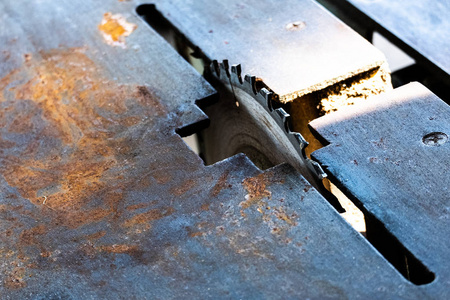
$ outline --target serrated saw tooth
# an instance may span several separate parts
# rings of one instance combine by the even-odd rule
[[[220,65],[221,71],[223,71],[226,75],[229,79],[230,77],[230,72],[229,63],[227,59],[224,59]]]
[[[305,170],[312,178],[311,182],[320,192],[324,196],[340,211],[344,211],[334,195],[329,192],[324,186],[322,181],[327,175],[319,163],[314,161],[307,157],[304,151],[308,143],[300,133],[291,131],[290,121],[290,116],[281,106],[279,102],[279,95],[270,91],[268,87],[261,82],[261,88],[257,88],[256,77],[248,75],[242,76],[241,64],[237,64],[230,67],[228,60],[224,59],[220,64],[217,60],[213,60],[210,66],[211,73],[216,75],[225,85],[230,85],[230,88],[234,94],[234,87],[241,89],[251,96],[270,114],[273,119],[284,132],[286,136],[296,151],[302,161],[302,166],[308,170]]]
[[[296,132],[291,132],[290,134],[293,136],[298,143],[300,148],[300,150],[304,150],[309,143],[308,143],[300,133]]]
[[[289,133],[289,128],[288,124],[290,116],[283,108],[278,108],[274,110],[281,120],[284,130],[285,128],[286,133]]]
[[[241,84],[243,83],[241,75],[241,66],[240,64],[236,64],[231,66],[231,82],[235,84]]]
[[[258,93],[259,93],[259,97],[262,97],[263,100],[265,105],[271,113],[273,111],[272,100],[273,92],[268,91],[266,88],[262,88]]]
[[[217,60],[213,60],[210,66],[210,68],[211,72],[217,76],[219,79],[220,77],[220,69],[219,64]]]
[[[251,76],[246,74],[244,77],[244,83],[249,91],[252,91],[255,96],[257,94],[256,85],[256,78],[255,76]]]
[[[309,164],[313,169],[313,170],[316,174],[320,180],[321,180],[327,177],[327,175],[326,173],[320,165],[319,163],[314,161],[310,159],[307,159],[307,160]]]

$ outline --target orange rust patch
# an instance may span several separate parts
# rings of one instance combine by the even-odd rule
[[[295,213],[288,215],[282,207],[279,207],[274,209],[274,213],[277,218],[284,221],[289,225],[293,226],[297,225],[297,222],[295,220],[299,217]]]
[[[215,197],[224,189],[229,187],[227,183],[227,179],[229,174],[229,170],[226,170],[220,177],[217,182],[213,188],[211,192],[211,196],[214,197]]]
[[[267,185],[274,183],[282,183],[285,181],[274,174],[274,173],[269,171],[258,175],[255,177],[247,178],[242,181],[242,184],[248,193],[245,197],[245,201],[240,203],[241,208],[240,213],[243,218],[247,216],[244,210],[258,203],[256,209],[259,213],[263,214],[263,219],[266,219],[268,215],[264,212],[271,209],[263,199],[266,198],[270,200],[272,196],[272,193],[266,189]]]
[[[271,198],[271,192],[265,188],[267,184],[268,184],[269,180],[268,176],[264,173],[256,176],[256,177],[244,179],[242,183],[244,187],[247,191],[246,200],[240,203],[240,206],[245,209],[256,203],[260,200],[264,198]]]
[[[101,251],[113,253],[121,254],[125,253],[126,254],[134,253],[139,250],[137,245],[115,244],[112,245],[104,245],[97,248]]]
[[[30,61],[29,70],[15,70],[0,80],[0,85],[5,86],[24,78],[29,78],[24,82],[8,89],[15,94],[16,103],[23,98],[30,107],[28,114],[23,115],[20,107],[13,106],[0,110],[0,116],[6,113],[15,117],[9,127],[9,132],[28,133],[39,124],[40,130],[22,153],[5,157],[0,154],[4,165],[1,172],[10,186],[16,187],[22,196],[37,205],[44,205],[54,210],[65,213],[80,220],[72,222],[62,221],[72,227],[76,227],[92,220],[98,220],[110,213],[106,211],[93,210],[93,218],[89,219],[88,212],[79,211],[92,197],[99,196],[107,200],[108,210],[112,212],[117,209],[117,203],[122,200],[122,195],[103,191],[107,185],[102,179],[108,170],[121,164],[115,157],[128,154],[132,149],[129,141],[124,138],[114,139],[114,142],[106,142],[116,135],[111,126],[129,126],[129,116],[123,117],[128,111],[125,101],[134,100],[136,104],[142,106],[138,116],[130,116],[136,118],[143,116],[158,116],[166,113],[165,109],[144,86],[135,87],[115,85],[102,78],[97,70],[97,66],[83,53],[83,49],[57,50],[41,53],[42,61]],[[61,153],[54,152],[51,156],[43,157],[39,152],[40,145],[48,138],[58,139],[70,150],[64,158]],[[10,148],[15,143],[0,140],[0,148]],[[54,186],[48,192],[44,191],[50,186]],[[99,114],[99,110],[104,110],[104,115]],[[0,100],[4,101],[2,92]]]
[[[89,240],[99,239],[106,235],[106,231],[99,231],[99,232],[89,235],[88,234],[85,238]]]
[[[170,207],[163,211],[162,211],[158,209],[154,209],[147,211],[147,212],[136,215],[130,219],[126,220],[123,224],[124,227],[130,227],[138,224],[142,224],[147,223],[151,221],[157,220],[170,215],[175,211],[174,208]]]
[[[193,232],[189,233],[190,238],[191,237],[202,236],[205,234],[202,232]]]
[[[127,22],[125,18],[118,14],[113,14],[109,12],[103,15],[103,19],[98,27],[107,43],[114,46],[118,46],[125,47],[125,37],[130,35],[137,27],[137,25]]]
[[[65,226],[72,229],[75,229],[86,224],[88,224],[101,221],[103,219],[107,216],[111,214],[111,210],[99,208],[94,209],[90,210],[83,211],[85,210],[73,211],[68,210],[60,213],[54,223],[56,225],[60,225]]]
[[[21,242],[25,245],[30,245],[35,244],[37,243],[36,236],[44,234],[46,231],[46,229],[44,225],[39,225],[30,229],[25,230],[21,233],[20,238]]]
[[[201,205],[201,210],[206,211],[208,211],[210,206],[210,203],[206,203]]]
[[[181,184],[172,188],[169,192],[175,196],[180,196],[184,194],[191,189],[196,185],[196,181],[192,179],[188,179]]]
[[[145,208],[149,206],[154,203],[138,203],[140,204],[130,205],[125,208],[128,210],[135,210]]]
[[[40,255],[41,255],[41,257],[47,258],[51,256],[52,254],[52,252],[48,251],[42,251]]]
[[[21,267],[15,267],[11,273],[7,275],[4,281],[4,286],[9,289],[17,289],[25,287],[27,285],[24,279],[26,273],[25,268]]]
[[[16,189],[21,196],[35,205],[35,209],[28,211],[21,209],[20,214],[46,224],[23,230],[15,246],[19,256],[23,255],[28,247],[36,247],[44,258],[52,255],[52,246],[42,244],[46,239],[40,235],[50,234],[61,226],[74,229],[94,222],[118,220],[123,210],[124,193],[131,185],[141,189],[136,179],[140,175],[127,172],[138,161],[134,152],[139,147],[139,141],[121,137],[133,126],[151,127],[158,117],[167,115],[166,109],[146,87],[114,84],[102,76],[97,65],[87,57],[84,49],[56,49],[28,57],[27,63],[0,79],[0,102],[10,102],[0,108],[0,125],[3,132],[14,132],[16,136],[25,136],[11,142],[0,137],[0,158],[2,165],[0,172],[10,186]],[[23,280],[12,274],[4,283],[12,289],[26,286]],[[152,219],[152,213],[126,221],[130,225]],[[89,256],[93,256],[97,250],[89,243],[79,250]],[[82,238],[86,240],[96,240],[106,235],[105,230]],[[10,207],[0,206],[0,210],[11,211]],[[42,147],[53,141],[51,149]],[[14,237],[13,230],[4,234]],[[19,233],[21,225],[12,228]],[[17,146],[15,151],[3,151]],[[20,145],[21,141],[29,141],[24,145]],[[167,209],[163,216],[171,213]]]
[[[160,172],[161,173],[158,173],[152,174],[152,176],[156,181],[159,184],[164,184],[169,182],[172,178],[169,174]]]

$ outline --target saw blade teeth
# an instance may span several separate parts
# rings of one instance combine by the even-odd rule
[[[262,97],[266,107],[267,107],[270,112],[274,111],[273,110],[272,101],[273,92],[268,91],[266,88],[263,88],[258,92],[260,97]]]
[[[309,143],[308,143],[300,133],[296,132],[291,132],[290,134],[294,136],[295,140],[297,141],[299,145],[301,150],[304,150]]]
[[[310,159],[307,159],[308,162],[313,169],[316,174],[319,178],[321,180],[327,177],[327,175],[326,173],[320,165],[319,163],[314,161]]]
[[[323,185],[322,179],[328,176],[327,175],[319,163],[312,160],[306,156],[305,149],[308,145],[308,143],[300,133],[291,131],[290,120],[290,115],[286,112],[284,108],[280,107],[279,99],[279,95],[271,91],[265,86],[258,90],[256,83],[256,77],[248,75],[242,76],[242,69],[240,64],[235,64],[230,67],[229,62],[226,58],[221,63],[216,60],[213,60],[210,66],[211,71],[224,83],[240,88],[250,95],[269,112],[272,117],[283,130],[292,144],[296,149],[306,167],[312,175],[317,188],[324,193],[328,193],[326,189]],[[331,195],[330,197],[335,197]]]
[[[227,59],[224,59],[220,65],[222,70],[223,70],[227,77],[230,78],[230,70],[229,63]]]
[[[279,108],[275,109],[276,114],[278,115],[281,120],[282,123],[284,128],[285,132],[288,133],[290,132],[289,125],[288,126],[290,115],[282,108]]]
[[[236,64],[231,66],[231,81],[236,84],[241,84],[243,83],[241,75],[241,66],[240,64]]]
[[[216,74],[217,77],[220,78],[220,69],[219,64],[217,60],[213,60],[211,63],[210,68],[212,73],[215,74]]]
[[[220,73],[221,78],[225,79],[226,77],[230,78],[230,68],[228,64],[228,59],[224,59],[221,64],[219,62],[220,70],[221,75]]]
[[[247,84],[248,89],[253,92],[254,96],[255,95],[257,94],[256,85],[256,78],[255,76],[251,76],[246,74],[244,77],[244,82],[246,86]]]

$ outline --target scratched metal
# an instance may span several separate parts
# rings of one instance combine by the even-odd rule
[[[123,1],[80,1],[20,0],[0,2],[0,123],[0,294],[2,299],[183,298],[323,298],[426,298],[422,290],[407,281],[334,211],[328,203],[292,168],[283,165],[262,173],[240,154],[207,168],[174,131],[181,128],[185,134],[205,124],[205,115],[193,104],[200,100],[207,101],[214,93],[210,86],[157,35],[134,14],[135,3]]]
[[[167,0],[163,1],[153,1],[158,9],[169,21],[210,59],[221,61],[228,58],[230,64],[242,64],[242,73],[257,76],[275,93],[279,95],[281,101],[286,102],[306,94],[319,90],[353,76],[377,67],[385,62],[384,55],[364,39],[329,13],[314,1],[309,0],[269,1],[250,0],[216,1],[204,0],[198,1]]]
[[[450,107],[419,83],[412,83],[374,99],[369,103],[344,111],[314,120],[310,124],[330,145],[316,151],[312,154],[335,179],[337,184],[360,203],[362,207],[381,222],[391,234],[431,271],[435,274],[436,280],[422,288],[437,298],[446,297],[450,287],[450,265],[448,259],[450,244],[448,237],[450,233],[450,199],[449,195],[450,143],[448,139],[450,132]]]

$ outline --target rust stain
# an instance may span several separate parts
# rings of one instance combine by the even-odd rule
[[[138,224],[142,224],[157,220],[170,215],[174,212],[174,207],[170,207],[164,210],[157,209],[153,209],[143,213],[135,215],[135,216],[125,221],[123,224],[124,227],[131,227]]]
[[[16,267],[8,274],[4,280],[4,286],[9,289],[17,289],[22,288],[27,286],[26,282],[24,279],[26,272],[25,268],[21,267]]]
[[[145,208],[151,205],[154,205],[155,204],[153,201],[149,203],[141,203],[127,206],[126,209],[127,210],[136,210]]]
[[[245,179],[241,182],[248,193],[245,198],[246,200],[240,203],[240,206],[244,209],[248,208],[259,201],[264,198],[271,198],[271,192],[265,188],[269,182],[269,177],[265,172],[254,177]]]
[[[32,134],[34,128],[33,140],[29,143],[23,152],[7,156],[0,155],[4,166],[1,171],[10,186],[16,187],[22,196],[36,205],[45,206],[60,213],[67,214],[70,218],[62,218],[62,223],[74,228],[102,218],[117,210],[117,204],[124,196],[120,193],[105,191],[106,183],[101,179],[113,168],[121,165],[116,157],[130,153],[133,144],[125,138],[112,139],[116,134],[113,126],[129,126],[128,110],[125,99],[134,98],[141,111],[134,118],[144,115],[157,116],[167,113],[165,109],[145,87],[141,86],[134,87],[111,84],[101,76],[96,65],[84,54],[84,50],[79,48],[66,50],[57,49],[41,54],[43,61],[32,61],[31,70],[13,71],[0,81],[5,86],[23,77],[30,78],[24,83],[9,88],[17,100],[6,111],[0,108],[0,116],[6,113],[14,118],[7,128],[9,132]],[[63,146],[69,149],[69,155],[55,151],[46,157],[42,158],[40,146],[49,139],[60,140]],[[95,196],[110,200],[105,201],[108,207],[102,210],[94,210],[90,219],[88,212],[81,210],[88,200]],[[21,99],[29,108],[27,114],[23,114],[19,103]],[[11,147],[15,143],[1,140],[0,145],[3,149]],[[4,95],[0,93],[0,100],[5,100]]]
[[[89,224],[100,221],[111,214],[113,212],[109,209],[95,208],[90,210],[86,210],[70,211],[71,210],[64,211],[58,214],[53,224],[60,226],[65,226],[71,229],[75,229],[87,224]]]
[[[226,170],[220,177],[217,182],[213,188],[211,192],[211,195],[214,199],[223,189],[228,188],[229,188],[229,185],[227,183],[227,179],[229,174],[229,170]]]
[[[279,207],[274,209],[274,213],[277,218],[284,221],[289,225],[292,226],[296,226],[297,224],[296,220],[298,217],[299,216],[295,213],[291,213],[290,215],[286,213],[283,207]]]
[[[101,231],[85,236],[85,239],[90,240],[94,240],[99,239],[106,235],[106,231],[102,230],[104,231]]]
[[[188,234],[190,235],[188,236],[193,237],[202,236],[206,234],[202,232],[192,232]]]
[[[203,204],[202,204],[200,208],[202,209],[200,210],[207,211],[211,208],[208,207],[210,207],[210,203],[205,203]]]
[[[106,42],[110,45],[115,46],[119,46],[125,49],[125,37],[129,36],[137,27],[137,25],[127,22],[125,18],[119,14],[113,14],[108,12],[103,15],[103,19],[98,27],[102,34]]]
[[[165,184],[172,180],[171,174],[165,173],[159,172],[161,173],[156,173],[152,175],[152,176],[156,181],[158,184]]]
[[[176,196],[180,196],[184,194],[194,187],[196,185],[196,181],[193,179],[188,179],[181,183],[181,184],[174,187],[169,191],[172,195]]]
[[[138,251],[139,247],[136,245],[116,244],[112,244],[114,245],[103,245],[98,247],[99,250],[101,251],[119,254],[132,254]]]
[[[24,230],[23,230],[20,236],[20,238],[21,242],[25,245],[29,245],[36,244],[38,243],[36,239],[37,234],[38,235],[41,235],[46,233],[46,229],[44,225],[39,225],[30,229]]]
[[[0,212],[5,214],[4,222],[13,222],[12,226],[4,225],[5,238],[10,241],[15,254],[7,259],[10,263],[13,258],[22,261],[25,267],[38,266],[40,262],[26,256],[29,247],[37,248],[39,260],[50,260],[57,249],[44,243],[47,235],[60,234],[60,228],[75,229],[92,223],[104,221],[113,222],[130,226],[172,214],[173,209],[168,208],[158,214],[149,212],[123,220],[122,215],[125,208],[126,191],[131,185],[139,189],[139,179],[142,174],[132,172],[139,161],[139,153],[134,152],[139,146],[140,140],[124,137],[126,132],[137,126],[143,130],[150,127],[159,118],[165,118],[168,110],[147,87],[116,84],[103,76],[101,70],[86,54],[86,49],[80,48],[62,49],[62,48],[25,56],[27,63],[0,79],[0,103],[6,104],[0,107],[0,173],[11,187],[20,194],[21,198],[11,194],[6,200],[14,202],[26,199],[35,207],[25,209],[23,205],[0,205]],[[4,284],[10,288],[20,288],[26,285],[17,272],[9,271]],[[40,225],[29,229],[14,214],[33,219]],[[79,238],[86,241],[96,240],[108,234],[105,230]],[[90,256],[94,253],[92,244],[86,243],[80,251]],[[10,133],[14,133],[15,138],[10,138]],[[126,251],[119,247],[116,251]],[[171,177],[164,171],[166,177]]]

